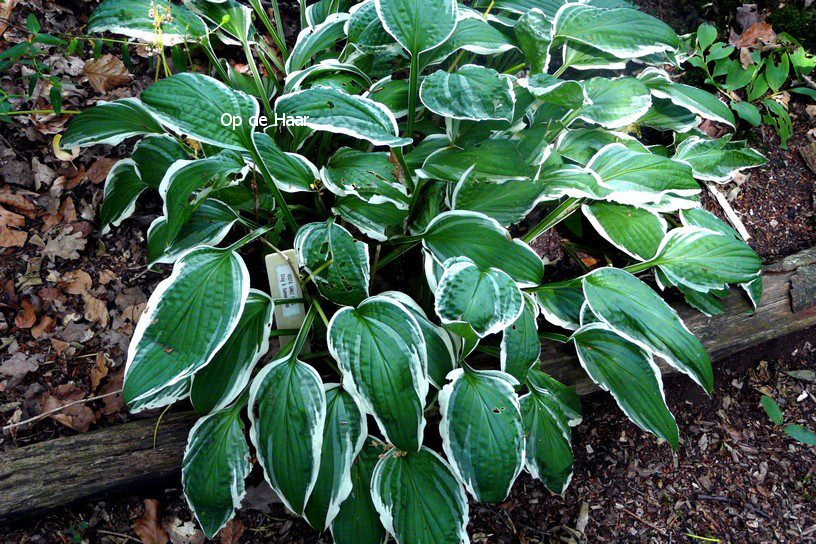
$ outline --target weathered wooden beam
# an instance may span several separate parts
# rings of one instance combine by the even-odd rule
[[[156,448],[152,448],[156,419],[145,419],[105,428],[90,433],[47,441],[0,454],[0,522],[38,514],[77,501],[120,492],[132,492],[136,486],[145,486],[177,476],[188,432],[196,417],[192,412],[166,416],[158,429]],[[674,305],[691,331],[699,336],[712,359],[719,359],[757,345],[816,325],[816,249],[800,253],[765,268],[763,272],[764,287],[761,306],[753,313],[744,295],[736,290],[724,301],[726,312],[722,315],[709,318],[683,304]],[[582,396],[598,390],[578,365],[571,346],[546,344],[542,352],[543,369],[561,381],[574,386]],[[663,366],[664,373],[674,371]]]

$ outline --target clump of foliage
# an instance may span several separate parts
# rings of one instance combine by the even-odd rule
[[[760,402],[770,420],[784,432],[796,440],[806,445],[816,446],[816,433],[799,424],[791,423],[783,425],[784,416],[777,402],[772,398],[766,395],[763,395]]]
[[[467,543],[468,493],[479,501],[502,502],[523,469],[560,494],[570,484],[573,460],[569,429],[582,420],[578,395],[540,370],[541,339],[572,344],[584,369],[639,427],[678,447],[678,429],[665,401],[657,356],[712,392],[712,367],[701,343],[646,280],[652,278],[660,290],[676,289],[707,314],[718,313],[730,283],[743,287],[755,304],[761,292],[760,260],[730,227],[700,207],[698,180],[725,182],[740,170],[764,164],[764,157],[729,137],[711,139],[695,129],[700,117],[734,127],[730,108],[708,92],[674,82],[660,66],[677,61],[681,40],[667,25],[620,2],[503,1],[462,4],[449,0],[318,1],[302,12],[303,27],[291,52],[282,47],[280,20],[270,21],[258,2],[192,0],[165,8],[173,15],[156,30],[148,0],[104,0],[88,22],[90,32],[112,31],[163,46],[182,41],[200,43],[219,79],[200,73],[178,73],[149,86],[140,97],[98,104],[76,117],[61,141],[67,149],[140,137],[131,158],[116,163],[106,182],[101,218],[106,229],[128,218],[143,190],[159,191],[165,212],[148,230],[149,264],[173,263],[173,272],[154,291],[134,333],[127,359],[123,396],[131,412],[160,407],[188,397],[202,416],[190,433],[183,466],[184,492],[207,536],[215,535],[241,503],[252,447],[267,480],[288,508],[341,543],[381,542],[389,532],[399,542]],[[584,220],[601,239],[592,250],[606,265],[557,282],[529,243],[567,218]],[[259,239],[270,256],[297,262],[287,297],[275,300],[252,283],[241,251]],[[215,54],[214,40],[242,48],[252,76],[240,75]],[[642,126],[665,132],[667,145],[648,145],[637,138]],[[426,426],[438,423],[444,457],[426,445]],[[259,116],[301,116],[302,123],[254,126]],[[273,361],[261,364],[272,336],[287,338]],[[305,316],[298,329],[272,322],[297,313],[300,306]],[[270,45],[251,22],[253,10],[277,45]],[[250,443],[245,439],[243,413],[248,414]]]
[[[816,69],[816,57],[809,53],[796,41],[787,34],[774,35],[774,43],[765,44],[752,50],[746,49],[739,50],[725,42],[716,41],[717,31],[712,25],[702,24],[691,38],[694,49],[692,55],[686,59],[688,63],[704,72],[706,83],[715,87],[725,95],[731,97],[731,107],[739,117],[754,127],[763,123],[774,128],[780,138],[780,146],[785,150],[792,131],[792,120],[784,105],[775,99],[785,91],[807,96],[816,100],[816,90],[804,85],[803,81]],[[745,91],[745,100],[736,99],[736,91]]]

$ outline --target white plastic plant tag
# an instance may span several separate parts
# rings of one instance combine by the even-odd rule
[[[296,276],[298,267],[295,250],[292,249],[267,255],[265,260],[272,299],[302,299],[302,292]],[[290,304],[282,303],[276,303],[274,312],[276,327],[280,329],[299,329],[305,319],[305,305],[301,302],[295,302]],[[296,338],[292,336],[282,336],[279,338],[281,347],[285,346]],[[303,351],[308,352],[308,343],[305,343]]]

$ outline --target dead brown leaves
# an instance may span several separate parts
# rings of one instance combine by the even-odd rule
[[[740,49],[753,46],[770,44],[776,41],[777,36],[771,25],[764,22],[760,21],[753,24],[744,31],[737,41],[736,47]]]
[[[22,300],[21,308],[16,317],[15,318],[15,325],[21,329],[27,329],[32,327],[36,322],[36,310],[29,300]]]
[[[95,422],[98,417],[96,413],[84,403],[75,403],[85,398],[86,393],[71,383],[61,385],[44,394],[42,400],[42,412],[56,411],[48,416],[71,429],[81,432],[87,432],[91,424]]]
[[[232,519],[222,528],[218,535],[221,544],[238,544],[241,537],[244,532],[245,528],[244,524],[239,519]]]
[[[151,499],[146,499],[144,502],[145,510],[142,516],[134,520],[133,525],[133,529],[144,544],[167,544],[169,537],[162,527],[160,522],[159,507],[158,501]]]
[[[129,81],[132,77],[122,61],[117,57],[111,54],[106,54],[97,59],[86,61],[83,70],[91,87],[99,93],[104,94],[109,90],[117,87]]]

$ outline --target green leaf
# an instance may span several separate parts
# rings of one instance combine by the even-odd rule
[[[244,481],[251,469],[249,448],[244,436],[244,426],[240,416],[240,410],[233,407],[210,414],[199,419],[190,431],[182,465],[182,481],[184,493],[191,510],[208,538],[215,538],[216,533],[233,517],[245,493]]]
[[[439,70],[423,79],[420,89],[420,99],[429,110],[441,116],[455,119],[479,121],[488,120],[503,120],[510,121],[513,117],[515,97],[509,76],[503,76],[494,70],[478,65],[469,64],[460,67],[454,72],[450,73],[446,70]]]
[[[685,326],[674,309],[661,299],[652,289],[632,275],[622,270],[607,267],[598,269],[583,277],[582,283],[585,296],[592,312],[611,329],[623,338],[664,359],[672,366],[691,377],[709,394],[713,386],[713,373],[709,359],[701,343]]]
[[[317,167],[308,159],[302,155],[282,151],[271,137],[264,133],[256,133],[254,137],[256,146],[261,159],[271,175],[276,186],[281,190],[289,193],[302,192],[313,192],[320,176]]]
[[[445,42],[451,35],[456,27],[457,19],[457,2],[453,0],[375,0],[377,14],[385,30],[413,56],[429,50]]]
[[[41,28],[41,26],[34,13],[29,13],[26,19],[26,29],[33,34],[38,33]]]
[[[420,306],[406,294],[396,291],[387,291],[380,294],[402,304],[417,321],[425,340],[428,366],[427,371],[429,381],[438,389],[442,388],[445,383],[446,376],[455,368],[458,360],[457,354],[450,333],[445,329],[431,322]]]
[[[731,105],[732,110],[736,112],[739,117],[753,126],[758,126],[761,122],[761,116],[759,111],[756,106],[748,102],[742,101],[733,101]]]
[[[794,88],[787,89],[787,91],[802,95],[807,96],[816,101],[816,90],[805,87],[798,87]]]
[[[408,112],[409,92],[409,81],[404,79],[394,80],[391,76],[387,76],[371,85],[368,92],[364,94],[364,96],[382,104],[392,112],[394,116],[398,119],[406,116]]]
[[[160,40],[163,45],[170,46],[187,41],[192,42],[206,34],[208,30],[202,20],[183,6],[176,5],[166,0],[105,0],[93,10],[88,22],[87,31],[91,33],[101,33],[106,31],[135,38],[145,43],[155,43]],[[163,19],[160,36],[156,33],[154,13]]]
[[[560,286],[552,287],[546,284],[536,289],[536,299],[545,319],[554,325],[574,331],[580,327],[580,312],[585,299],[582,289],[578,285],[572,286]]]
[[[368,141],[375,145],[402,146],[410,143],[410,139],[400,138],[397,123],[393,113],[384,106],[370,99],[351,95],[335,88],[317,87],[291,93],[278,98],[275,105],[275,111],[277,115],[285,114],[289,116],[303,116],[305,125],[314,130],[343,134]]]
[[[739,60],[733,59],[728,66],[724,87],[729,91],[741,89],[750,83],[756,73],[758,67],[743,68]]]
[[[611,393],[622,410],[639,427],[669,442],[673,450],[677,449],[679,439],[677,426],[674,418],[666,404],[661,375],[651,353],[646,352],[609,329],[604,325],[595,323],[581,328],[572,336],[581,365],[598,385]]]
[[[318,477],[326,413],[326,398],[320,376],[311,366],[298,360],[291,353],[270,363],[261,370],[252,382],[249,401],[250,436],[267,481],[288,508],[301,516]]]
[[[372,414],[387,440],[402,451],[418,451],[421,445],[425,421],[423,413],[428,388],[426,346],[419,323],[403,305],[389,297],[375,296],[361,303],[357,309],[346,307],[337,312],[330,321],[327,334],[329,351],[338,363],[344,379],[343,384],[367,414]]]
[[[521,293],[511,277],[497,268],[481,268],[465,257],[453,257],[443,262],[444,272],[437,287],[435,309],[444,325],[455,326],[451,330],[458,331],[460,324],[468,324],[478,337],[482,337],[502,331],[511,325],[519,316],[523,309],[523,299]]]
[[[386,540],[387,535],[371,498],[371,481],[374,469],[380,457],[387,449],[386,445],[374,437],[368,436],[363,447],[355,458],[351,468],[351,492],[341,505],[338,513],[331,525],[332,538],[336,544],[381,544]]]
[[[226,342],[207,365],[193,376],[191,399],[194,408],[200,413],[210,413],[224,408],[234,401],[245,388],[248,383],[253,369],[258,362],[269,350],[269,336],[272,326],[274,304],[269,295],[251,288],[238,323]]]
[[[479,181],[471,175],[465,174],[455,186],[451,200],[451,209],[458,210],[468,210],[482,213],[494,219],[505,227],[522,221],[538,203],[545,191],[551,191],[552,187],[543,181],[535,180],[510,180],[499,183],[491,181]]]
[[[175,263],[172,274],[158,285],[150,297],[131,339],[125,370],[123,398],[131,412],[167,405],[176,399],[171,397],[153,398],[149,403],[143,402],[155,392],[184,380],[209,363],[216,353],[226,342],[239,321],[249,290],[249,274],[241,257],[232,250],[203,247],[189,252]]]
[[[377,14],[375,0],[367,0],[355,5],[349,11],[350,16],[346,26],[346,31],[348,38],[348,42],[361,52],[372,54],[381,53],[399,46],[385,29]]]
[[[371,483],[373,503],[386,530],[401,544],[432,544],[469,542],[466,530],[468,519],[468,502],[462,485],[455,477],[450,466],[438,454],[423,446],[420,451],[400,455],[398,451],[390,450],[379,460],[374,470]]]
[[[583,82],[584,87],[591,104],[581,110],[579,118],[602,126],[610,129],[624,127],[635,122],[648,112],[651,105],[651,95],[648,88],[640,81],[631,77],[622,77],[614,79],[596,77]]]
[[[637,206],[650,203],[659,203],[664,196],[691,196],[700,192],[700,187],[693,178],[691,168],[686,164],[657,155],[632,151],[619,142],[606,146],[596,153],[586,167],[597,173],[601,178],[603,185],[614,191],[606,199],[623,204]]]
[[[538,360],[541,350],[541,341],[538,335],[537,320],[539,312],[538,306],[530,295],[524,294],[524,308],[521,314],[509,327],[504,330],[500,348],[500,365],[502,371],[507,373],[523,383],[526,379],[528,371]]]
[[[787,54],[783,52],[781,55],[781,59],[778,64],[774,62],[773,55],[767,58],[764,73],[767,83],[774,93],[778,92],[787,80],[790,69],[790,62]]]
[[[394,174],[395,166],[389,159],[389,152],[364,152],[345,147],[338,150],[330,159],[327,165],[321,170],[320,177],[327,189],[339,196],[346,196],[353,195],[371,204],[391,203],[400,209],[407,210],[410,201],[405,186],[398,181]]]
[[[378,241],[385,241],[394,234],[405,231],[402,227],[408,216],[408,210],[397,208],[393,203],[371,204],[355,196],[348,196],[336,198],[332,211],[361,231],[364,234]]]
[[[559,409],[567,419],[568,426],[573,427],[579,425],[583,420],[582,411],[581,399],[576,392],[574,387],[567,386],[556,380],[547,374],[536,369],[531,369],[527,378],[527,384],[529,389],[546,395],[550,397],[556,402]]]
[[[343,502],[353,490],[353,484],[351,474],[352,464],[355,458],[362,449],[367,435],[367,426],[365,416],[351,395],[338,384],[327,384],[325,388],[326,402],[326,416],[318,477],[305,509],[304,516],[312,527],[321,532],[328,528],[339,512]]]
[[[626,8],[605,9],[584,4],[570,3],[560,8],[554,18],[554,42],[558,44],[565,40],[573,41],[591,46],[622,59],[637,58],[656,53],[675,51],[680,47],[680,41],[675,32],[663,22],[643,12]]]
[[[167,128],[179,135],[184,134],[205,143],[232,150],[244,151],[252,148],[252,136],[253,128],[249,118],[259,115],[259,107],[256,99],[242,92],[234,90],[217,80],[202,74],[185,72],[161,80],[147,88],[141,95],[142,102]],[[233,129],[232,118],[241,124]],[[226,120],[228,115],[232,117],[226,126],[222,120]]]
[[[315,54],[322,52],[330,48],[337,42],[346,36],[344,27],[349,17],[347,13],[335,13],[328,16],[325,21],[314,27],[305,28],[300,31],[293,49],[286,61],[285,69],[288,75],[303,68]]]
[[[728,106],[714,95],[696,87],[672,82],[668,74],[664,71],[653,67],[648,67],[638,77],[651,91],[655,97],[671,100],[675,104],[687,109],[703,118],[722,123],[735,127],[735,121],[732,113]]]
[[[761,399],[761,404],[769,418],[777,425],[781,425],[783,418],[781,410],[778,404],[770,397],[764,394]]]
[[[667,227],[665,220],[657,213],[637,207],[601,201],[597,201],[582,206],[583,213],[599,234],[620,250],[637,259],[646,260],[654,257],[666,233]]]
[[[206,199],[201,205],[194,210],[188,219],[182,226],[172,243],[167,245],[167,221],[165,217],[159,217],[151,223],[147,233],[147,252],[148,268],[152,268],[156,264],[173,262],[185,252],[194,247],[201,245],[217,246],[225,237],[238,219],[236,212],[222,202],[212,199]]]
[[[570,67],[578,70],[624,70],[627,65],[627,61],[593,47],[582,43],[570,41],[566,41],[562,47],[562,66]]]
[[[70,123],[60,143],[61,147],[66,150],[98,144],[115,145],[132,136],[155,133],[160,134],[164,131],[161,125],[144,107],[141,101],[136,98],[127,98],[108,102],[101,102],[77,115]]]
[[[682,133],[688,132],[699,124],[696,115],[687,109],[677,105],[669,100],[655,97],[653,97],[651,107],[647,113],[637,121],[637,125],[650,127],[663,131],[672,131]]]
[[[462,4],[458,5],[458,20],[453,34],[441,45],[420,55],[419,66],[425,66],[441,63],[456,51],[462,50],[479,55],[491,56],[500,54],[517,48],[515,43],[505,34],[493,26],[480,12],[468,8]]]
[[[465,211],[450,211],[441,214],[433,219],[423,234],[423,247],[432,253],[438,262],[442,263],[453,257],[468,257],[478,268],[486,270],[494,266],[508,275],[521,286],[532,286],[541,283],[544,273],[544,263],[529,246],[519,240],[514,240],[498,222],[480,213]],[[497,254],[504,257],[500,260],[496,259]]]
[[[533,177],[535,173],[535,169],[525,161],[518,147],[517,142],[506,139],[488,139],[476,146],[463,149],[451,146],[445,147],[431,153],[425,160],[421,169],[416,172],[419,177],[444,180],[453,183],[458,182],[469,168],[473,167],[472,176],[477,179],[499,182],[510,180],[523,180]]]
[[[178,140],[167,134],[160,135],[149,135],[137,143],[131,157],[136,164],[143,182],[151,189],[157,190],[167,170],[177,161],[187,158],[188,154],[186,149]]]
[[[790,424],[783,427],[784,432],[796,440],[807,445],[816,446],[816,433],[798,424]]]
[[[105,182],[104,191],[104,199],[99,214],[103,234],[108,232],[111,226],[116,227],[124,220],[131,216],[136,206],[136,202],[139,196],[148,186],[141,179],[139,170],[134,160],[126,159],[117,162],[109,172]]]
[[[705,50],[713,43],[717,36],[717,29],[713,26],[704,22],[698,28],[696,34],[696,40],[701,52]]]
[[[556,141],[555,150],[561,155],[581,165],[586,165],[599,150],[611,143],[620,143],[632,151],[643,152],[650,151],[641,143],[626,133],[609,131],[599,128],[573,128],[562,132]]]
[[[579,108],[590,103],[585,90],[578,81],[562,80],[545,73],[539,73],[531,76],[526,80],[519,80],[520,84],[528,89],[532,95],[546,103],[570,109]]]
[[[679,144],[673,159],[691,165],[693,176],[699,179],[721,183],[732,180],[737,173],[743,170],[760,166],[768,162],[767,158],[753,149],[746,146],[745,141],[737,142],[732,141],[727,137],[711,140],[704,139],[696,136],[691,136]]]
[[[367,244],[357,240],[344,228],[332,220],[326,222],[312,223],[302,226],[295,237],[294,246],[297,253],[298,261],[311,276],[321,295],[340,305],[355,306],[368,297],[368,289],[370,281],[370,268]],[[317,274],[314,272],[331,260],[330,264]]]
[[[515,378],[503,372],[487,370],[456,369],[448,377],[449,381],[439,393],[439,408],[442,418],[440,429],[445,454],[450,461],[454,473],[474,498],[481,502],[502,502],[507,496],[524,463],[524,442],[519,400],[513,387],[519,384]]]
[[[546,73],[549,64],[553,30],[552,23],[540,9],[534,8],[523,13],[514,27],[514,32],[525,57],[530,64],[531,74]]]
[[[754,251],[742,241],[721,233],[697,227],[682,227],[671,230],[662,241],[660,248],[651,263],[659,267],[672,283],[680,284],[699,291],[706,291],[726,288],[728,283],[744,283],[752,281],[759,273],[761,268],[761,261]]]

